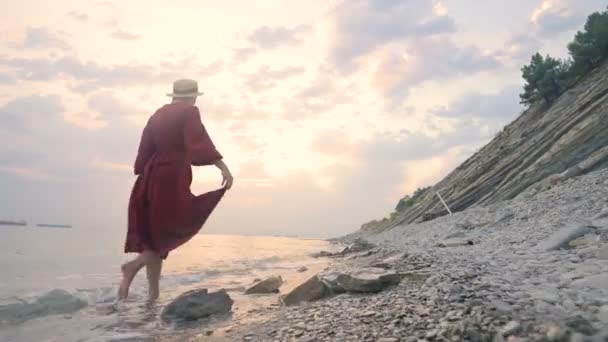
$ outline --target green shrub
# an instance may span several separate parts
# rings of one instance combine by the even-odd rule
[[[526,82],[524,86],[524,91],[520,96],[522,104],[530,105],[541,102],[550,103],[559,97],[567,88],[570,77],[570,62],[557,59],[548,56],[544,57],[538,53],[532,56],[530,64],[522,68],[522,76]]]

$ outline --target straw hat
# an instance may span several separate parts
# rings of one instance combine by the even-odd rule
[[[175,98],[186,98],[195,97],[205,94],[198,91],[198,86],[197,81],[190,79],[180,79],[173,82],[173,92],[166,95]]]

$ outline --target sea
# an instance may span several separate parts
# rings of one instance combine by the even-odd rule
[[[140,271],[133,284],[128,301],[120,302],[116,300],[117,287],[121,277],[120,265],[135,255],[122,253],[124,234],[101,230],[17,227],[2,226],[0,230],[0,342],[72,342],[143,341],[174,333],[182,328],[162,321],[159,316],[164,306],[177,296],[189,290],[204,288],[211,290],[226,289],[234,301],[232,319],[243,319],[254,308],[278,302],[278,295],[260,296],[245,296],[242,292],[256,280],[279,274],[286,282],[281,292],[325,267],[327,261],[311,257],[311,253],[333,249],[328,242],[321,240],[275,237],[199,234],[182,247],[172,252],[164,263],[160,299],[152,305],[146,301],[147,292],[145,270]]]

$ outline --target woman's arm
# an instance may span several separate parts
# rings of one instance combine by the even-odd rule
[[[134,165],[134,175],[141,175],[143,172],[146,164],[154,152],[154,144],[153,144],[149,126],[147,123],[143,130],[136,158]]]
[[[217,150],[215,146],[201,121],[200,114],[198,108],[194,107],[187,114],[184,130],[184,146],[191,159],[192,165],[199,166],[212,165],[216,160],[224,158]]]
[[[228,167],[224,162],[222,159],[218,159],[212,163],[221,170],[223,179],[222,184],[222,186],[226,187],[226,189],[230,189],[232,187],[233,181],[234,180],[232,175]]]

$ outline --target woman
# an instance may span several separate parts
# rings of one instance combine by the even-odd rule
[[[168,94],[173,100],[156,111],[150,118],[143,131],[133,172],[138,176],[131,194],[128,213],[128,230],[124,249],[126,253],[133,252],[140,253],[136,258],[121,266],[123,277],[118,294],[119,299],[125,299],[128,295],[130,284],[139,270],[145,266],[147,273],[150,301],[159,297],[159,285],[162,263],[170,251],[185,243],[197,234],[226,191],[232,186],[233,177],[203,126],[198,109],[195,105],[197,97],[203,94],[199,92],[197,82],[187,79],[174,81],[172,94]],[[197,196],[193,195],[190,190],[192,175],[191,166],[215,165],[220,169],[223,177],[222,188]]]

